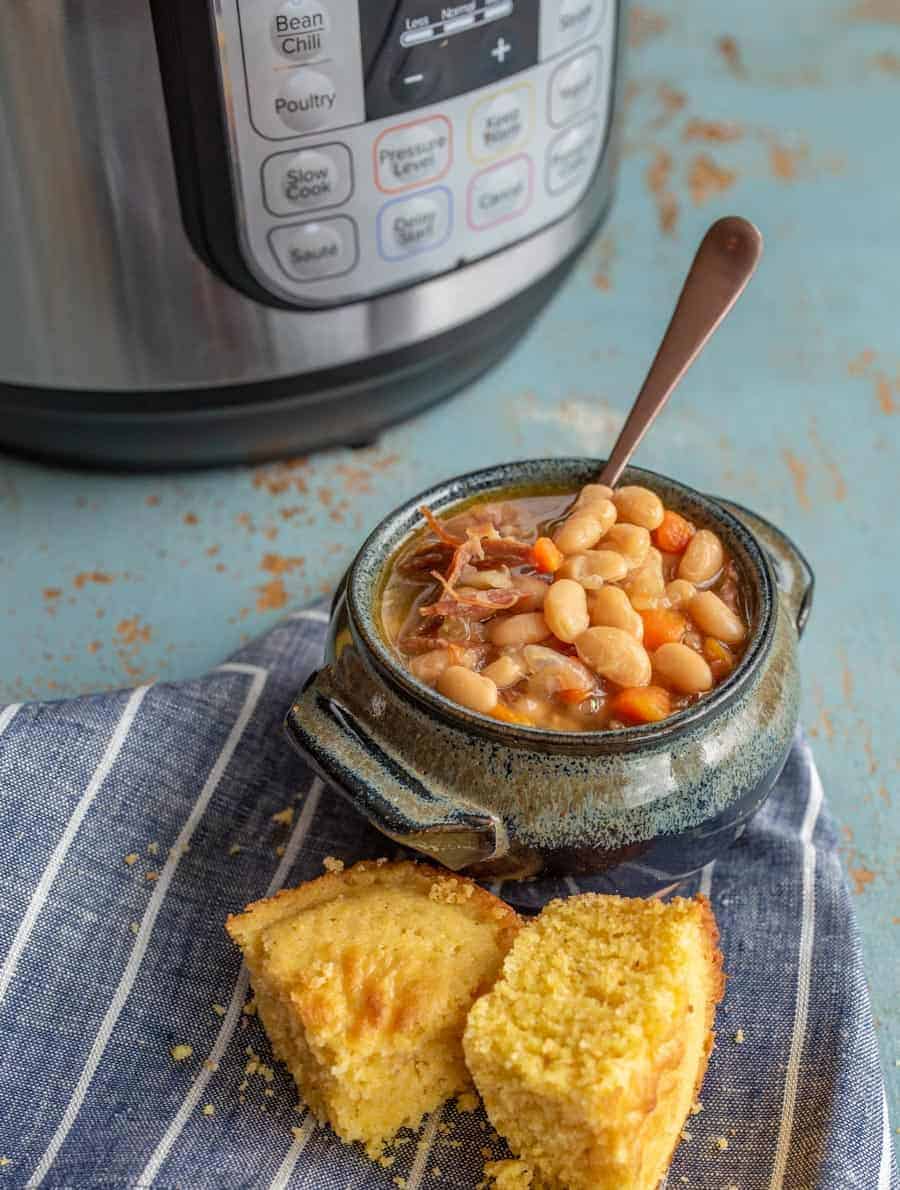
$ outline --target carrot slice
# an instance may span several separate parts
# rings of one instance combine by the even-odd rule
[[[706,637],[703,644],[703,653],[710,666],[714,678],[719,682],[733,670],[735,660],[732,652],[724,643],[713,637]]]
[[[671,696],[667,690],[658,686],[625,688],[612,699],[609,705],[612,716],[633,725],[660,721],[672,713]]]
[[[562,553],[549,537],[539,537],[532,548],[531,552],[533,563],[540,573],[554,573],[562,566],[565,559]]]
[[[644,626],[643,645],[646,650],[652,652],[664,644],[681,642],[687,626],[686,618],[673,609],[661,608],[652,608],[640,612]]]
[[[533,725],[533,721],[527,716],[502,703],[498,703],[489,714],[496,719],[507,723],[521,725]]]
[[[562,702],[569,705],[577,705],[589,698],[594,692],[592,689],[569,689],[556,691],[556,697]]]
[[[653,536],[656,547],[665,553],[683,553],[695,532],[694,526],[687,520],[671,510],[666,510],[662,522],[654,531]]]

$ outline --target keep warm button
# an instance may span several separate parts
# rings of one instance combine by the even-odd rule
[[[522,214],[530,206],[533,189],[533,164],[530,157],[524,154],[482,171],[471,180],[468,195],[468,222],[474,230],[483,230]]]
[[[436,181],[449,171],[452,158],[452,132],[450,123],[445,117],[435,116],[395,126],[382,132],[374,144],[374,164],[376,184],[384,192],[397,192]]]
[[[386,260],[399,260],[435,249],[445,243],[450,235],[452,223],[452,198],[449,190],[442,185],[407,198],[393,200],[385,204],[378,216],[378,241],[380,254]]]

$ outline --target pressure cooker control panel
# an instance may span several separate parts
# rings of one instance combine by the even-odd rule
[[[385,292],[458,267],[525,238],[568,213],[588,186],[605,145],[610,115],[617,0],[402,0],[398,4],[365,0],[211,0],[241,252],[256,282],[281,301],[303,306],[329,305]]]

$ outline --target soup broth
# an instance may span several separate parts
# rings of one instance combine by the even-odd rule
[[[742,656],[749,635],[750,617],[742,576],[717,534],[684,518],[646,487],[626,486],[614,490],[592,483],[577,493],[515,493],[489,500],[477,499],[439,520],[423,507],[423,529],[393,556],[380,597],[381,627],[400,664],[421,681],[467,708],[505,722],[566,731],[600,731],[656,722],[696,702],[730,675]]]

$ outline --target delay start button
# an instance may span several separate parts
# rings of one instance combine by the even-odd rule
[[[530,206],[533,189],[533,164],[530,157],[522,155],[482,171],[473,178],[469,186],[468,197],[468,223],[475,230],[483,230],[522,214]]]
[[[439,247],[447,241],[450,235],[452,222],[452,195],[446,187],[436,187],[418,194],[386,203],[379,213],[377,224],[379,251],[385,260],[401,260]]]
[[[287,58],[296,61],[307,61],[325,56],[329,47],[331,27],[327,11],[318,0],[286,0],[276,11],[271,21],[271,38],[276,51]]]
[[[286,274],[294,281],[308,282],[342,275],[351,271],[356,265],[358,254],[356,227],[352,220],[343,215],[329,219],[273,228],[269,235],[270,246],[278,262]]]
[[[438,180],[449,170],[452,160],[452,132],[450,122],[443,116],[431,117],[395,126],[382,132],[376,140],[373,149],[375,180],[379,189],[388,193],[402,191]]]
[[[300,211],[340,205],[350,197],[353,185],[351,154],[344,145],[335,143],[304,150],[278,153],[267,159],[263,167],[263,187],[267,207],[275,215],[293,214]]]
[[[290,73],[274,102],[275,113],[285,125],[298,132],[305,132],[328,126],[333,123],[338,96],[336,87],[332,79],[323,72],[307,67]]]

